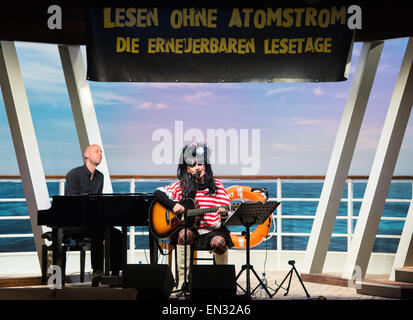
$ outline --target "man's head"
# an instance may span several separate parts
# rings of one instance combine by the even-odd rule
[[[84,153],[85,163],[91,165],[95,167],[101,163],[102,157],[102,150],[100,146],[96,144],[93,144],[86,147]]]

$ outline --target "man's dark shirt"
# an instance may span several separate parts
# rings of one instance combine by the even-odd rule
[[[95,169],[94,175],[91,181],[91,173],[85,164],[84,165],[73,169],[68,172],[66,176],[65,195],[70,196],[78,195],[97,194],[101,194],[103,189],[103,181],[104,175],[99,171]]]

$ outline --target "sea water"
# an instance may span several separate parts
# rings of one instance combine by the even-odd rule
[[[281,222],[281,233],[290,233],[281,237],[281,250],[306,250],[309,235],[293,235],[301,233],[310,233],[317,208],[318,200],[310,201],[282,201],[281,207],[283,218]],[[295,181],[282,181],[282,198],[301,198],[316,199],[320,197],[323,184],[321,180]],[[31,236],[23,237],[0,237],[0,252],[20,252],[35,251],[34,241]],[[347,225],[348,219],[337,219],[335,225],[329,247],[329,251],[347,251]],[[30,220],[24,220],[0,220],[0,235],[21,234],[31,234]],[[0,199],[24,198],[24,192],[20,181],[4,181],[0,182]],[[389,190],[387,199],[412,199],[412,182],[393,181]],[[257,181],[223,180],[224,186],[228,187],[232,185],[245,185],[267,189],[271,198],[277,198],[277,185],[275,181]],[[27,207],[25,202],[0,202],[0,216],[28,216]],[[382,213],[382,217],[397,217],[402,218],[406,217],[410,202],[387,202]],[[381,220],[378,230],[377,235],[401,235],[404,221]],[[399,238],[383,238],[377,237],[372,252],[396,253]],[[135,181],[135,192],[154,192],[158,187],[166,185],[173,181],[166,180],[160,181]],[[135,245],[137,249],[150,247],[146,233],[148,231],[147,227],[135,227]],[[353,181],[353,199],[363,199],[364,192],[367,185],[366,181]],[[277,235],[271,235],[268,240],[252,248],[273,250],[277,249]],[[113,193],[128,193],[130,189],[129,181],[112,182]],[[50,180],[47,185],[50,196],[59,195],[59,182]],[[347,202],[342,201],[339,208],[338,216],[347,217]],[[357,217],[361,206],[361,201],[353,201],[353,217]],[[233,233],[242,231],[243,227],[233,226],[229,228]],[[341,198],[347,199],[347,184]],[[304,219],[293,219],[297,215],[309,217]],[[270,231],[275,231],[274,227],[277,225],[275,218]],[[353,232],[358,219],[353,219]],[[341,234],[341,236],[334,236],[334,234]]]

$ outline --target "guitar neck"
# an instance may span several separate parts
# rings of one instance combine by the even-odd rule
[[[202,215],[208,213],[217,211],[218,209],[222,207],[226,209],[227,210],[235,206],[233,205],[227,205],[223,206],[211,207],[196,209],[189,209],[187,212],[187,216],[191,216]]]

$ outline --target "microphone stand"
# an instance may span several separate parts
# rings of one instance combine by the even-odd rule
[[[185,231],[184,238],[184,280],[182,290],[184,294],[185,298],[188,295],[189,287],[187,276],[187,248],[188,244],[187,237],[187,227],[188,229],[187,222],[187,211],[185,208],[184,215],[184,233]]]
[[[183,214],[184,216],[184,233],[185,231],[184,238],[184,281],[181,288],[176,288],[178,289],[172,292],[173,293],[178,293],[178,297],[183,296],[188,298],[189,286],[187,278],[187,269],[188,271],[187,262],[187,248],[188,244],[187,233],[188,226],[187,225],[187,211],[186,208]],[[175,245],[178,246],[178,243]]]

